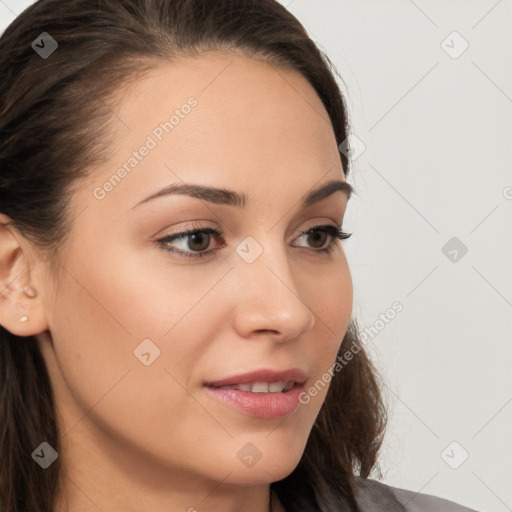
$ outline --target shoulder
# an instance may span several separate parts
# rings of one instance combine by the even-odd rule
[[[390,486],[375,480],[356,477],[355,482],[356,491],[355,496],[358,506],[365,512],[478,512],[473,509],[457,504],[451,501],[430,495],[419,493]]]

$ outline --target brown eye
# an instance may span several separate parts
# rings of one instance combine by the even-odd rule
[[[197,232],[189,235],[185,235],[189,238],[188,248],[191,250],[198,251],[206,250],[208,248],[210,240],[210,234],[201,232]]]
[[[213,234],[216,238],[221,236],[221,232],[209,227],[186,231],[157,240],[168,252],[180,254],[180,256],[195,257],[203,257],[212,251],[205,251],[210,245],[211,239]],[[176,249],[176,242],[182,243],[182,246]]]
[[[351,234],[344,233],[340,227],[329,225],[322,225],[316,226],[302,232],[298,238],[305,237],[309,246],[313,248],[313,251],[317,253],[328,254],[338,245],[337,241],[340,241],[349,238]],[[326,247],[322,247],[326,244],[326,237],[331,239],[331,242]]]
[[[324,230],[311,230],[305,234],[308,236],[308,242],[311,242],[311,246],[315,248],[319,248],[323,247],[325,243],[329,238],[329,234]]]

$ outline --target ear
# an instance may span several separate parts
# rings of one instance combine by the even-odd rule
[[[48,322],[42,305],[37,283],[33,282],[34,267],[38,261],[30,251],[30,243],[14,226],[10,225],[11,219],[5,215],[0,213],[0,325],[13,334],[19,336],[32,336],[48,330]]]

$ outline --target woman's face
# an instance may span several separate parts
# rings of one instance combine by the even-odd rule
[[[305,404],[299,403],[298,392],[309,388],[331,367],[349,324],[352,304],[352,282],[346,258],[337,238],[323,230],[304,235],[300,233],[317,226],[341,226],[347,204],[347,193],[338,189],[303,208],[304,196],[332,180],[345,181],[339,153],[328,115],[312,87],[300,74],[230,54],[212,54],[154,68],[147,76],[124,90],[113,110],[116,137],[115,156],[80,182],[71,202],[72,233],[64,248],[60,279],[53,291],[51,282],[39,283],[49,330],[37,336],[54,388],[62,439],[62,461],[70,464],[67,474],[78,481],[112,479],[125,474],[150,486],[172,479],[184,488],[199,479],[253,485],[282,479],[296,467],[327,391],[326,385]],[[253,390],[215,390],[205,385],[260,370],[285,371],[291,369],[301,370],[287,375],[262,374],[248,377],[251,382],[300,380],[300,371],[306,381],[281,395],[258,385]],[[186,184],[225,189],[245,197],[245,205],[230,202],[228,193],[210,193],[212,201],[183,194],[158,193],[167,187]],[[207,232],[171,239],[176,233],[194,229],[219,231],[219,236]],[[332,252],[318,252],[332,245]]]

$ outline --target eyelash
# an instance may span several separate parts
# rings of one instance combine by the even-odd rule
[[[168,236],[158,240],[157,241],[165,251],[179,255],[181,257],[186,257],[201,258],[210,254],[212,250],[200,252],[193,252],[189,253],[178,250],[171,249],[164,245],[178,239],[200,233],[207,233],[216,237],[222,236],[222,233],[215,229],[210,227],[200,227],[192,226],[193,229]],[[328,247],[321,249],[311,249],[316,253],[320,253],[329,254],[333,251],[335,246],[341,246],[338,242],[349,238],[353,234],[343,232],[342,229],[332,225],[317,225],[301,232],[299,237],[314,231],[321,231],[325,232],[332,237],[331,242]]]

